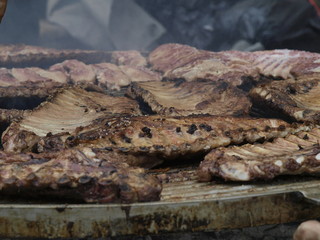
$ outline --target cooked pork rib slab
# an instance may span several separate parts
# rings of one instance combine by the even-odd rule
[[[3,135],[3,144],[6,151],[10,152],[31,151],[30,147],[41,137],[43,137],[49,134],[56,134],[66,132],[72,132],[78,127],[84,127],[94,123],[96,119],[116,114],[140,115],[139,105],[134,101],[124,97],[113,97],[99,93],[86,91],[80,88],[67,88],[62,90],[46,102],[42,103],[38,108],[33,111],[21,121],[12,124]],[[31,135],[25,134],[28,132],[32,133]],[[23,136],[27,138],[23,140]],[[30,135],[30,139],[26,137]]]
[[[318,123],[320,122],[320,78],[307,78],[299,80],[276,81],[270,84],[265,85],[253,88],[249,94],[254,104],[259,106],[263,106],[263,110],[267,112],[269,110],[286,116],[294,120],[299,121],[308,121]]]
[[[258,51],[248,55],[250,57],[252,64],[251,68],[256,68],[261,75],[270,76],[275,78],[292,79],[298,78],[304,76],[310,76],[315,75],[320,76],[320,54],[302,51],[284,49],[282,50]]]
[[[146,174],[143,169],[131,168],[126,164],[122,163],[123,156],[118,156],[112,153],[100,152],[96,152],[88,148],[80,150],[78,149],[67,150],[54,153],[34,154],[30,153],[26,154],[13,154],[0,152],[0,192],[2,196],[11,195],[25,197],[49,196],[57,197],[60,199],[104,203],[119,202],[124,203],[154,201],[160,200],[161,184],[157,178]]]
[[[249,181],[259,179],[271,179],[280,175],[295,175],[307,173],[320,173],[320,149],[319,145],[320,137],[320,130],[316,128],[308,132],[300,132],[296,135],[289,135],[285,138],[278,138],[271,142],[261,144],[237,146],[215,149],[210,152],[201,163],[199,167],[198,174],[200,181],[210,181],[214,177],[221,177],[229,181]]]
[[[1,119],[7,122],[14,120],[13,116],[23,115],[23,112],[16,114],[16,108],[24,110],[32,107],[27,106],[26,108],[15,107],[16,103],[27,103],[19,105],[28,105],[29,102],[35,102],[31,99],[36,99],[40,102],[60,89],[73,85],[80,85],[87,89],[102,92],[109,90],[114,94],[111,90],[118,90],[122,87],[128,86],[132,82],[136,82],[154,80],[161,81],[161,75],[146,68],[138,66],[128,66],[124,65],[120,67],[110,63],[104,63],[88,65],[76,60],[68,60],[61,63],[53,65],[49,70],[34,67],[28,68],[14,68],[10,69],[0,68],[0,111],[2,111],[3,118],[7,112],[9,117]],[[11,114],[8,108],[13,109]],[[2,102],[6,102],[3,106]],[[122,93],[114,95],[121,95]],[[33,108],[35,106],[31,104]]]
[[[187,116],[193,114],[207,114],[221,116],[226,115],[243,116],[248,114],[251,104],[244,92],[237,88],[231,86],[224,82],[200,81],[187,82],[183,81],[168,82],[150,81],[152,82],[134,83],[128,88],[128,95],[133,98],[140,100],[141,99],[150,106],[153,111],[161,115],[170,116]]]
[[[3,67],[29,67],[33,66],[42,67],[47,67],[53,64],[69,59],[74,59],[82,61],[88,64],[93,63],[103,62],[107,62],[111,60],[111,53],[102,51],[80,50],[60,50],[54,49],[35,46],[21,45],[0,45],[0,65]]]
[[[177,44],[165,44],[160,46],[150,53],[148,60],[152,68],[163,73],[165,78],[170,79],[184,79],[188,81],[192,81],[198,79],[206,79],[216,81],[222,78],[226,81],[236,86],[241,85],[249,81],[251,85],[255,85],[262,80],[266,81],[265,77],[272,79],[294,79],[309,76],[320,76],[320,54],[301,51],[289,50],[282,50],[260,51],[249,53],[235,51],[213,52],[199,50],[189,46]]]
[[[148,59],[153,69],[164,73],[163,77],[170,79],[184,79],[187,81],[191,81],[201,79],[205,79],[217,81],[222,78],[234,85],[241,85],[242,83],[241,77],[248,75],[256,75],[255,69],[249,67],[249,63],[246,59],[246,53],[243,53],[234,51],[218,53],[203,51],[197,49],[189,46],[177,44],[165,44],[160,46],[151,52]]]
[[[247,142],[253,143],[257,141],[262,141],[275,138],[280,136],[283,137],[290,133],[309,129],[310,127],[305,125],[301,126],[295,124],[291,125],[281,120],[223,117],[204,116],[174,117],[148,116],[139,116],[135,117],[127,117],[101,118],[92,124],[86,127],[79,127],[74,132],[69,135],[55,135],[38,139],[34,143],[29,139],[36,139],[33,132],[14,131],[14,124],[3,137],[4,147],[6,151],[22,151],[26,149],[30,150],[44,146],[46,151],[54,150],[55,151],[62,148],[83,147],[89,147],[105,149],[111,151],[121,152],[129,155],[140,156],[149,156],[163,158],[172,158],[184,156],[188,156],[206,153],[212,149],[222,146],[227,146],[231,144],[239,144]]]

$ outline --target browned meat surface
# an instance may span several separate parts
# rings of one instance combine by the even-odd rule
[[[130,66],[143,67],[147,66],[147,62],[146,58],[142,56],[140,52],[135,50],[132,50],[128,51],[116,51],[112,52],[111,61],[117,65],[125,65]]]
[[[259,82],[271,81],[277,79],[294,79],[309,76],[320,76],[320,54],[301,51],[289,50],[258,51],[251,53],[247,53],[234,51],[214,52],[203,51],[189,46],[177,44],[166,44],[160,46],[151,52],[148,59],[153,69],[162,72],[164,77],[170,79],[184,79],[187,81],[191,81],[199,79],[206,79],[214,81],[221,79],[236,86],[249,83],[251,85],[255,85]]]
[[[60,50],[54,49],[35,46],[21,45],[0,45],[0,65],[3,67],[26,67],[35,66],[46,67],[56,63],[61,62],[68,59],[76,59],[82,61],[86,63],[94,63],[110,61],[111,59],[111,53],[109,52],[98,51],[82,50]]]
[[[26,128],[22,123],[12,124],[2,138],[5,151],[14,152],[29,151],[35,149],[49,151],[73,147],[91,147],[104,149],[112,151],[117,151],[136,156],[148,156],[164,158],[173,158],[183,156],[192,156],[205,153],[214,148],[247,142],[253,143],[259,141],[263,141],[277,137],[283,137],[290,133],[309,129],[307,125],[300,126],[296,124],[291,125],[281,120],[223,117],[202,116],[176,117],[144,116],[138,116],[136,117],[110,117],[98,119],[86,127],[79,127],[69,134],[46,135],[42,130]],[[39,131],[43,137],[39,137]],[[45,124],[45,120],[41,120]]]
[[[320,88],[320,78],[306,78],[300,80],[276,81],[269,84],[257,87],[251,90],[250,95],[254,104],[258,106],[263,110],[267,112],[272,111],[286,116],[294,120],[299,121],[309,121],[313,122],[318,123],[320,122],[320,100],[319,96]]]
[[[251,104],[244,92],[224,82],[198,81],[187,82],[183,81],[168,82],[150,81],[152,82],[133,83],[128,90],[128,93],[132,98],[141,99],[150,106],[153,111],[161,115],[170,116],[187,116],[193,114],[228,115],[232,115],[237,116],[246,115],[249,111]]]
[[[66,141],[69,146],[94,146],[99,148],[108,147],[120,150],[124,152],[147,154],[154,154],[170,158],[183,155],[207,152],[213,148],[246,142],[253,143],[257,141],[262,141],[280,136],[286,136],[288,133],[310,128],[307,126],[291,125],[281,120],[244,118],[203,116],[176,117],[144,116],[137,117],[108,119],[103,121],[98,125],[76,130],[72,138]]]
[[[13,123],[7,130],[3,137],[3,144],[6,151],[11,152],[30,151],[34,143],[38,141],[40,137],[43,137],[49,134],[57,134],[61,133],[72,132],[78,127],[84,127],[90,125],[97,119],[116,114],[140,115],[140,111],[137,103],[134,101],[124,97],[113,97],[94,92],[88,92],[80,88],[67,88],[56,94],[53,98],[42,104],[35,110],[21,121]],[[31,135],[25,134],[31,131]]]
[[[273,141],[262,144],[235,146],[227,148],[221,148],[212,150],[201,163],[198,171],[199,181],[210,181],[214,177],[221,177],[226,180],[237,181],[248,181],[258,179],[271,179],[279,175],[295,175],[307,173],[320,173],[320,150],[319,146],[320,134],[320,130],[316,128],[308,132],[301,132],[296,135],[289,135],[285,138],[278,138]]]
[[[173,69],[180,67],[189,63],[199,58],[199,50],[193,47],[185,45],[177,44],[165,44],[161,45],[152,51],[149,55],[148,60],[154,69],[164,73]],[[209,56],[211,54],[208,52]]]
[[[117,156],[116,154],[103,152],[97,152],[89,148],[86,148],[81,150],[77,149],[61,151],[55,153],[33,154],[13,154],[0,152],[0,192],[2,197],[9,195],[25,197],[52,197],[58,197],[59,199],[102,203],[118,202],[123,203],[155,201],[160,199],[161,184],[157,178],[146,174],[143,169],[131,168],[121,160],[126,156]]]
[[[276,78],[290,79],[294,79],[298,77],[310,75],[320,75],[320,54],[301,51],[291,50],[272,50],[270,51],[258,51],[253,53],[249,55],[252,62],[252,68],[257,68],[258,72],[262,75],[268,76]]]
[[[243,84],[242,76],[256,76],[257,74],[254,68],[249,68],[250,64],[246,59],[247,53],[243,53],[234,51],[217,53],[206,51],[197,50],[197,49],[189,46],[177,44],[165,44],[155,49],[149,56],[149,61],[153,69],[163,72],[163,77],[170,79],[184,79],[187,81],[191,81],[200,79],[204,79],[216,81],[223,78],[225,82],[229,82],[235,86]]]

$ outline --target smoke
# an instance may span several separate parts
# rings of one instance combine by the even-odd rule
[[[204,0],[70,0],[30,0],[26,1],[16,0],[9,0],[5,17],[0,25],[0,44],[16,44],[20,43],[48,47],[61,48],[71,48],[105,50],[122,50],[133,49],[150,51],[159,44],[173,42],[187,44],[202,49],[217,51],[233,49],[240,50],[249,50],[283,48],[305,50],[320,52],[320,20],[312,6],[308,1],[294,0],[269,0],[216,0],[212,1]]]
[[[67,0],[32,0],[28,1],[10,0],[4,22],[0,27],[1,34],[0,39],[0,43],[11,43],[15,44],[20,43],[59,48],[75,48],[107,50],[123,50],[132,49],[145,50],[166,31],[161,24],[132,0]]]

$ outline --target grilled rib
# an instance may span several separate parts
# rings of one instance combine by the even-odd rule
[[[88,92],[80,88],[66,88],[57,93],[50,99],[46,102],[42,103],[37,109],[33,111],[21,121],[13,123],[6,131],[3,136],[3,143],[5,150],[11,152],[30,151],[34,143],[38,141],[39,137],[43,137],[47,135],[72,132],[78,127],[84,127],[93,123],[99,118],[118,114],[139,115],[140,112],[138,104],[132,100],[124,97],[113,97],[99,93],[93,92]],[[26,133],[28,132],[32,133],[31,135]],[[24,136],[27,138],[23,140]]]
[[[206,153],[214,148],[247,142],[253,143],[257,141],[263,141],[277,137],[285,137],[287,134],[309,129],[310,127],[306,125],[292,125],[280,120],[225,117],[202,116],[176,117],[146,116],[138,116],[134,117],[115,117],[99,118],[90,125],[76,128],[73,132],[50,135],[35,127],[32,132],[30,125],[36,126],[32,123],[37,121],[29,121],[29,126],[25,124],[17,123],[10,126],[2,138],[5,151],[13,152],[30,151],[35,149],[49,151],[55,151],[62,149],[76,147],[91,147],[105,149],[111,151],[121,152],[129,155],[138,156],[148,156],[164,158],[173,158],[181,156],[187,156]],[[43,119],[43,124],[46,124]]]
[[[163,73],[163,78],[174,79],[185,79],[186,81],[190,81],[202,79],[217,81],[221,79],[235,86],[241,85],[244,81],[240,77],[247,76],[256,76],[255,69],[249,67],[250,63],[246,59],[247,53],[238,52],[234,51],[218,53],[199,50],[189,46],[177,44],[165,44],[160,46],[150,53],[148,60],[152,67],[154,69]]]
[[[162,72],[164,77],[168,79],[184,79],[187,81],[191,81],[199,79],[205,79],[215,81],[221,79],[235,86],[249,85],[248,89],[258,84],[276,80],[291,79],[295,79],[305,77],[315,77],[320,75],[320,54],[293,50],[280,50],[260,51],[249,53],[234,51],[212,52],[199,50],[189,46],[177,44],[165,44],[160,46],[150,53],[148,60],[153,69]]]
[[[126,164],[121,162],[124,156],[117,156],[116,154],[103,152],[96,152],[90,148],[67,150],[53,153],[35,154],[30,153],[26,154],[13,154],[0,152],[0,192],[2,196],[6,196],[37,197],[56,197],[60,199],[78,201],[104,203],[119,202],[124,203],[154,201],[160,200],[161,184],[157,178],[146,174],[144,170],[136,168],[131,168]]]
[[[207,114],[221,116],[226,115],[243,116],[248,114],[251,104],[245,93],[239,89],[235,88],[224,82],[200,81],[187,82],[180,80],[181,81],[169,82],[164,82],[154,81],[139,83],[133,83],[129,88],[127,94],[131,97],[139,100],[141,99],[150,106],[153,111],[161,115],[170,116],[187,116],[193,114]]]
[[[210,152],[201,163],[198,170],[198,176],[200,181],[209,181],[216,177],[221,177],[229,181],[249,181],[259,179],[271,179],[280,175],[295,175],[307,173],[320,173],[320,149],[319,145],[320,135],[320,131],[317,127],[308,132],[300,132],[295,135],[289,135],[285,138],[278,138],[271,142],[261,144],[237,146],[215,149]]]
[[[250,94],[249,94],[254,104],[256,105],[266,112],[270,111],[283,115],[296,121],[308,121],[318,123],[320,122],[320,102],[319,98],[320,84],[320,79],[315,77],[307,78],[296,80],[278,81],[262,86],[257,87],[251,90]]]
[[[302,77],[310,76],[319,76],[320,70],[320,54],[303,51],[282,49],[280,50],[260,51],[254,52],[248,56],[252,63],[251,67],[256,68],[261,75],[268,76],[275,78],[290,79],[294,79]]]

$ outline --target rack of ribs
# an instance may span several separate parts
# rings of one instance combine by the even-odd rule
[[[219,116],[224,116],[228,115],[235,116],[244,116],[248,115],[251,104],[245,92],[223,81],[215,82],[205,80],[201,81],[197,81],[187,82],[183,80],[166,82],[153,81],[138,83],[137,82],[130,85],[127,94],[134,99],[141,100],[150,107],[152,111],[165,116],[186,116],[194,114],[207,114]]]
[[[285,116],[290,119],[296,121],[320,123],[320,102],[319,98],[320,84],[320,79],[317,77],[307,77],[302,79],[294,80],[277,81],[272,83],[254,88],[251,90],[249,95],[256,106],[267,113],[269,111],[276,114]]]
[[[73,149],[51,153],[35,154],[31,153],[25,154],[13,154],[0,152],[0,192],[2,195],[27,198],[52,197],[65,200],[81,202],[106,203],[115,202],[124,203],[154,201],[159,200],[162,187],[160,181],[155,177],[147,174],[143,169],[130,167],[121,161],[124,156],[118,156],[112,153],[100,152],[96,152],[89,148],[82,149]]]
[[[221,148],[212,150],[201,163],[198,170],[198,176],[200,181],[210,181],[215,177],[221,177],[229,181],[250,181],[258,179],[271,179],[280,175],[295,175],[319,173],[320,169],[320,149],[319,145],[320,135],[320,131],[317,127],[308,132],[300,132],[294,135],[291,134],[284,138],[277,138],[272,142],[268,142],[261,144],[248,144],[241,146],[234,146],[227,148]]]
[[[42,107],[32,113],[19,122],[13,123],[2,136],[2,140],[5,151],[10,152],[23,152],[42,149],[50,151],[74,147],[87,147],[102,148],[122,152],[126,154],[157,156],[171,159],[177,157],[205,153],[217,147],[248,142],[252,143],[285,136],[290,133],[311,129],[309,125],[289,124],[281,120],[273,119],[264,119],[228,117],[204,116],[172,117],[163,117],[158,115],[150,116],[106,116],[92,115],[88,121],[84,123],[84,118],[70,120],[67,114],[57,118],[50,117],[55,111],[64,112],[68,111],[68,106],[55,104],[50,111],[50,104],[43,104]],[[67,128],[71,125],[72,129]],[[85,110],[79,109],[80,112]]]

